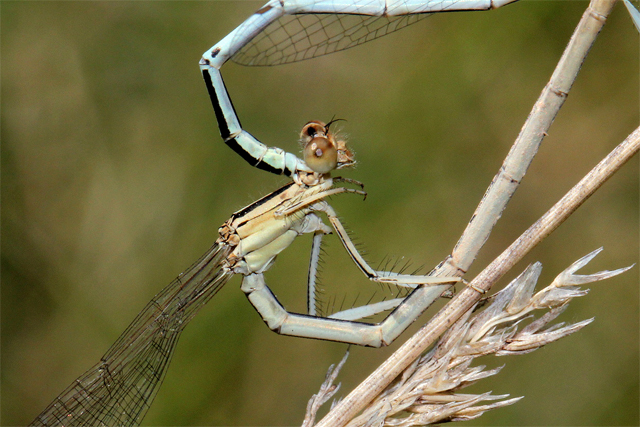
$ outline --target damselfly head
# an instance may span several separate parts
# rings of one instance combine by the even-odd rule
[[[334,134],[329,130],[329,126],[336,121],[332,120],[329,124],[325,124],[319,121],[310,121],[304,126],[300,135],[300,141],[303,147],[303,155],[305,163],[315,172],[322,174],[328,173],[332,170],[350,166],[355,163],[353,153],[347,148],[345,140],[337,140]]]

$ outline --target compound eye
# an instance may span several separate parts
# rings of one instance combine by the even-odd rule
[[[323,174],[327,173],[333,170],[337,167],[338,151],[334,144],[324,137],[316,137],[307,143],[303,151],[305,163],[315,172]]]

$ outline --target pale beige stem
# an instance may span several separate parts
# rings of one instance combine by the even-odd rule
[[[508,157],[524,162],[523,167],[516,171],[504,173],[507,168],[503,165],[476,211],[475,224],[468,227],[453,253],[463,252],[461,246],[465,246],[471,255],[459,260],[448,260],[436,270],[438,275],[458,275],[464,273],[457,266],[468,267],[487,238],[492,228],[517,186],[517,182],[507,182],[513,177],[518,181],[519,174],[526,172],[541,140],[561,107],[583,61],[612,8],[616,0],[593,0],[584,14],[551,79],[535,105]],[[344,426],[356,415],[416,358],[432,344],[446,329],[479,300],[480,296],[472,287],[467,287],[426,325],[335,407],[320,421],[319,426]],[[601,163],[546,215],[526,232],[471,283],[475,289],[488,289],[527,252],[562,222],[638,149],[640,133],[637,129],[629,138]],[[422,288],[433,292],[441,292],[446,288],[437,286]],[[504,185],[492,185],[498,181],[505,181]],[[520,140],[531,140],[521,146]],[[512,164],[506,159],[505,165]],[[471,236],[465,243],[466,235]]]
[[[317,426],[340,426],[344,425],[415,359],[421,355],[454,322],[477,303],[482,295],[473,289],[488,290],[533,248],[563,222],[609,178],[640,150],[640,128],[639,127],[594,168],[558,202],[487,267],[462,291],[364,381],[324,418]],[[336,411],[343,407],[347,410]],[[359,409],[348,410],[355,407]]]
[[[511,149],[475,211],[468,225],[450,256],[437,270],[436,275],[452,275],[456,268],[466,273],[500,217],[507,204],[517,189],[557,114],[564,103],[582,65],[616,0],[597,0],[591,2],[578,24],[551,77],[531,111]]]

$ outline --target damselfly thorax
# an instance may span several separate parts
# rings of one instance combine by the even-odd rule
[[[223,267],[240,274],[262,273],[270,267],[278,254],[288,247],[298,235],[321,229],[327,233],[331,232],[330,228],[322,223],[321,219],[313,213],[315,203],[320,203],[315,198],[333,186],[333,180],[328,176],[313,186],[292,182],[284,186],[232,215],[219,230],[218,243],[234,247]],[[283,214],[282,210],[293,209],[290,213]],[[304,202],[311,199],[315,200],[309,204]]]

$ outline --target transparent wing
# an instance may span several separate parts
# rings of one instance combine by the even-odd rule
[[[76,380],[45,409],[33,422],[31,426],[138,426],[149,408],[161,384],[181,332],[202,306],[208,302],[233,274],[220,269],[221,261],[229,255],[229,247],[216,244],[200,259],[153,298],[96,365]]]
[[[429,13],[387,17],[347,14],[318,14],[286,15],[275,21],[257,35],[231,58],[236,63],[249,66],[266,66],[284,64],[313,58],[353,47],[403,28],[430,15]]]

